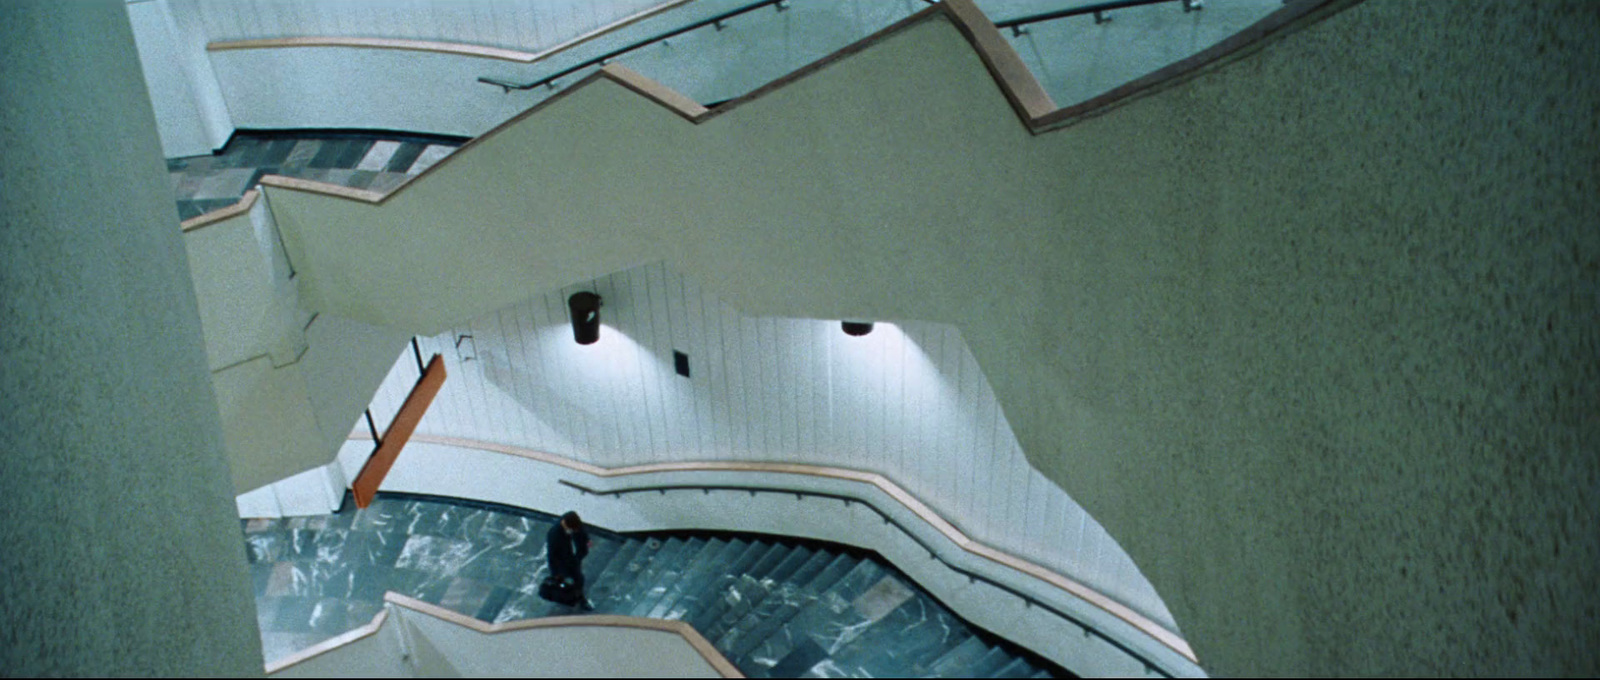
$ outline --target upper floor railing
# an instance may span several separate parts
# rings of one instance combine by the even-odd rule
[[[718,31],[723,30],[725,21],[772,5],[779,13],[787,9],[789,0],[760,0],[755,2],[639,40],[532,82],[518,83],[498,78],[478,77],[479,82],[501,87],[507,93],[513,90],[529,90],[541,87],[557,89],[559,79],[591,67],[602,66],[619,57],[634,51],[707,26],[714,26]],[[1097,24],[1111,21],[1109,11],[1133,7],[1169,3],[1181,3],[1184,12],[1200,11],[1203,7],[1203,0],[1114,0],[1105,2],[1045,12],[994,22],[996,28],[1010,28],[1015,36],[1026,35],[1026,25],[1078,16],[1093,15]]]

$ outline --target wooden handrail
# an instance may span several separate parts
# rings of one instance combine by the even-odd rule
[[[718,461],[656,463],[607,468],[558,455],[515,446],[464,438],[416,433],[410,439],[416,442],[474,449],[524,458],[561,467],[600,478],[612,478],[670,472],[740,472],[796,475],[845,481],[870,485],[894,500],[956,546],[970,554],[1025,574],[1091,604],[1115,617],[1194,663],[1199,663],[1193,651],[1184,639],[1148,617],[1084,584],[1028,560],[1002,551],[971,538],[913,495],[879,473],[825,466],[785,463]],[[359,441],[370,440],[365,433],[354,431],[347,438]]]
[[[625,628],[659,631],[678,635],[723,677],[733,678],[745,677],[732,662],[715,649],[714,645],[685,622],[618,615],[561,616],[490,623],[414,598],[392,591],[384,593],[383,602],[410,610],[487,635],[546,628],[583,627],[602,627]],[[265,671],[269,675],[377,634],[387,620],[389,611],[385,609],[376,614],[370,622],[276,661],[266,664]]]
[[[269,675],[318,656],[343,647],[376,634],[387,620],[388,610],[380,610],[368,623],[285,657],[265,664],[265,673]]]
[[[306,36],[210,42],[205,46],[207,51],[309,47],[344,47],[432,52],[493,59],[523,63],[533,63],[550,57],[642,20],[686,4],[689,0],[673,0],[657,6],[646,9],[538,52],[531,52],[466,43],[387,38],[373,38],[330,36]]]
[[[715,649],[714,645],[686,622],[620,615],[592,614],[573,616],[559,616],[491,623],[404,595],[391,591],[385,593],[384,601],[486,634],[494,634],[544,628],[575,627],[613,627],[660,631],[679,635],[723,677],[738,678],[745,677],[734,664]]]
[[[351,489],[358,508],[365,508],[370,504],[387,472],[391,469],[404,445],[412,438],[412,434],[447,377],[441,355],[435,354],[398,411],[375,449],[351,484]]]
[[[182,232],[190,232],[228,219],[248,212],[254,205],[260,194],[258,189],[252,188],[244,193],[238,202],[220,209],[191,218],[180,222],[180,228]]]

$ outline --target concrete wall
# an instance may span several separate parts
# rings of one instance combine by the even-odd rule
[[[257,200],[247,213],[182,233],[218,405],[223,418],[223,428],[236,490],[242,493],[329,463],[388,369],[407,334],[330,315],[315,315],[302,308],[266,202]],[[283,507],[306,508],[306,503],[286,501]],[[317,482],[318,498],[325,484]]]
[[[1595,504],[1596,300],[1600,229],[1596,229],[1600,52],[1595,5],[1367,3],[1360,4],[1237,63],[1061,132],[1034,137],[1020,126],[969,46],[944,20],[921,24],[766,97],[696,127],[606,81],[579,91],[472,149],[381,207],[279,191],[272,202],[313,305],[427,334],[541,292],[663,257],[747,313],[818,318],[913,318],[956,324],[983,368],[1029,460],[1081,502],[1136,559],[1212,674],[1585,673],[1597,670]]]
[[[253,676],[262,674],[262,660],[217,408],[209,385],[199,320],[157,135],[126,13],[117,3],[0,3],[0,87],[6,94],[0,122],[0,332],[0,539],[1,675]]]

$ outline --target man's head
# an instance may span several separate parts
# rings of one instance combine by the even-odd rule
[[[578,514],[574,511],[567,511],[561,518],[560,524],[566,531],[571,532],[583,529],[582,522]]]

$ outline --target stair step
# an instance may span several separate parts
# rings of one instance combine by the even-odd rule
[[[735,565],[722,575],[697,605],[696,609],[685,616],[684,620],[703,634],[728,608],[736,603],[735,598],[741,594],[734,588],[741,577],[750,578],[757,568],[768,560],[773,559],[778,546],[758,540],[753,542]]]
[[[597,601],[596,610],[615,613],[625,611],[632,606],[628,604],[632,591],[636,587],[642,572],[653,558],[664,547],[664,542],[656,539],[643,539],[630,560],[617,572],[603,607]]]
[[[746,638],[747,648],[734,660],[737,665],[757,673],[762,669],[772,667],[798,643],[795,633],[796,620],[807,612],[826,609],[826,605],[819,605],[825,596],[858,562],[853,556],[838,554],[814,576],[798,586],[801,597],[796,601],[788,602],[747,634]]]
[[[599,611],[610,611],[601,609],[602,604],[608,601],[619,579],[619,574],[625,571],[644,544],[644,540],[623,536],[617,551],[607,563],[601,572],[594,577],[588,588],[589,598]]]
[[[582,570],[585,577],[586,592],[605,569],[621,547],[619,541],[605,537],[592,537],[590,551],[583,561]]]
[[[1012,658],[1008,652],[999,647],[993,647],[980,658],[958,674],[968,677],[987,677],[1007,664]]]
[[[654,572],[649,589],[635,604],[628,614],[639,617],[646,617],[662,599],[667,597],[682,574],[688,569],[690,565],[710,544],[707,540],[700,538],[691,538],[683,542],[682,548],[672,554],[663,556],[661,565]]]
[[[883,577],[885,571],[872,561],[849,558],[848,569],[842,576],[833,577],[833,582],[810,606],[786,623],[777,635],[771,636],[747,657],[746,667],[755,675],[766,677],[796,677],[825,658],[834,650],[853,639],[852,628],[867,620],[853,607],[855,599]]]
[[[643,601],[651,596],[653,590],[660,587],[658,582],[664,570],[673,569],[676,565],[677,555],[683,550],[687,543],[684,539],[673,537],[667,539],[659,550],[655,551],[634,578],[630,587],[618,590],[617,611],[628,615]]]
[[[775,561],[762,560],[751,573],[741,577],[733,587],[734,596],[730,605],[702,633],[708,640],[717,641],[744,618],[746,614],[758,606],[784,579],[813,554],[808,547],[775,546],[770,555]]]
[[[786,614],[791,615],[807,603],[807,598],[815,599],[816,594],[804,592],[802,586],[833,561],[834,555],[825,551],[816,551],[791,574],[781,579],[774,579],[778,583],[759,604],[748,612],[744,618],[725,632],[714,646],[730,659],[739,659],[761,642],[763,631],[768,630],[768,624]]]
[[[736,558],[748,546],[745,541],[738,539],[731,540],[713,539],[708,545],[687,567],[667,595],[658,602],[646,616],[668,620],[681,619],[688,609],[707,593],[707,587],[719,572],[728,568]]]
[[[1011,659],[1012,661],[990,675],[989,677],[998,678],[1021,678],[1028,677],[1034,670],[1031,664],[1019,657]]]
[[[925,675],[932,664],[950,648],[960,645],[966,626],[948,614],[927,595],[915,591],[899,607],[868,627],[866,631],[831,657],[833,664],[843,671],[855,675],[867,675],[873,677]]]
[[[989,651],[989,646],[976,636],[971,636],[957,646],[949,650],[930,666],[929,673],[930,677],[971,677],[967,669]]]

